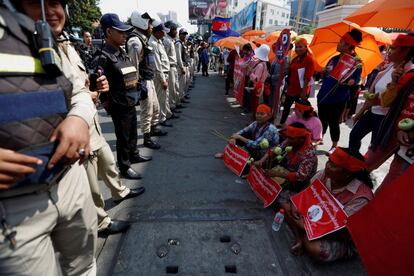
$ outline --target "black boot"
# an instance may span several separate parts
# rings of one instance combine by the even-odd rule
[[[160,149],[161,147],[160,145],[151,139],[151,134],[149,133],[145,133],[144,136],[144,141],[143,145],[146,147],[150,148],[151,149]]]
[[[150,135],[153,136],[165,136],[169,133],[168,132],[160,130],[160,129],[154,126],[151,126],[151,128]]]

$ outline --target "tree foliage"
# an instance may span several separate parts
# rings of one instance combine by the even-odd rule
[[[79,1],[73,0],[68,0],[69,19],[69,23],[71,27],[79,27],[83,30],[92,31],[93,29],[92,23],[98,22],[102,14],[100,9],[98,5],[100,0],[83,0]]]

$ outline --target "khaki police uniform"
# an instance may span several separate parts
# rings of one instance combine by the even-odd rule
[[[173,110],[176,106],[180,104],[179,87],[179,80],[177,68],[177,57],[174,44],[175,40],[175,39],[166,34],[163,40],[165,49],[169,59],[170,64],[169,77],[169,96],[170,108]]]
[[[188,63],[186,47],[182,41],[178,39],[175,43],[175,46],[177,58],[177,66],[179,81],[179,95],[181,101],[184,97],[187,91],[188,81]]]
[[[163,44],[161,40],[156,39],[152,34],[149,40],[149,45],[154,49],[155,59],[155,76],[154,83],[160,107],[160,115],[159,119],[160,123],[166,121],[172,114],[170,107],[169,100],[169,87],[166,89],[164,89],[163,84],[164,81],[169,82],[169,77],[170,65],[168,57]]]
[[[96,115],[93,123],[90,127],[90,141],[91,155],[85,165],[93,200],[95,205],[98,217],[98,230],[102,230],[108,227],[111,221],[108,213],[104,210],[105,206],[105,202],[100,190],[98,179],[98,177],[103,180],[106,186],[110,189],[112,198],[114,200],[120,200],[129,194],[130,189],[121,183],[118,171],[116,169],[116,164],[114,156],[110,147],[102,135],[102,131],[99,122],[99,117]]]
[[[155,60],[149,60],[148,56],[144,52],[148,42],[148,38],[144,34],[134,31],[131,35],[127,42],[126,49],[127,47],[127,52],[134,64],[137,69],[137,73],[139,80],[145,84],[147,92],[147,97],[143,98],[141,95],[140,103],[140,107],[141,111],[140,115],[141,121],[141,129],[143,134],[150,133],[151,127],[155,127],[159,122],[160,111],[160,107],[156,93],[155,85],[153,80],[154,76],[148,76],[152,74],[150,72],[147,76],[147,70],[146,69],[144,73],[142,68],[143,66],[148,67],[155,66]]]
[[[15,248],[11,247],[10,236],[6,237],[4,224],[0,226],[0,274],[17,275],[96,275],[95,249],[97,238],[97,218],[88,184],[84,167],[76,163],[71,166],[67,167],[57,174],[58,178],[49,182],[31,182],[18,187],[0,191],[0,215],[5,223],[10,227],[10,231],[15,231]],[[11,92],[30,97],[31,93],[30,87],[39,91],[49,91],[49,95],[56,93],[53,89],[49,90],[51,84],[57,79],[48,78],[40,64],[40,61],[32,56],[31,46],[31,37],[27,37],[21,30],[15,19],[16,15],[0,7],[0,20],[5,27],[0,27],[0,94]],[[82,118],[88,125],[92,122],[95,112],[91,99],[84,82],[80,80],[75,69],[63,51],[60,50],[64,75],[72,82],[73,88],[70,94],[70,102],[68,116],[76,116]],[[15,86],[3,85],[13,78],[20,78],[25,81],[17,81]],[[32,102],[27,102],[27,110],[35,108]],[[33,22],[25,18],[26,26],[33,26]],[[9,77],[2,77],[5,72],[12,73]],[[25,182],[37,173],[26,176]],[[55,252],[60,252],[60,257],[58,262]],[[32,135],[32,139],[38,139],[39,135]],[[1,136],[2,146],[6,144]],[[33,28],[26,33],[34,33]],[[8,33],[8,37],[2,37],[4,33]],[[16,34],[19,40],[10,34]],[[47,80],[42,85],[42,78]],[[17,122],[15,128],[21,127]],[[12,141],[15,136],[11,136],[9,140]],[[61,105],[57,100],[55,105]],[[21,93],[24,89],[28,93]],[[12,65],[18,65],[15,69]],[[26,126],[30,124],[25,122]]]

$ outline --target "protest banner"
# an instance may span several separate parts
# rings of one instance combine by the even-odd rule
[[[368,275],[383,275],[387,274],[398,275],[412,275],[414,271],[413,253],[414,237],[413,233],[414,225],[414,203],[413,199],[414,189],[413,181],[414,177],[414,165],[411,165],[403,174],[396,178],[393,182],[386,186],[363,208],[348,219],[347,228],[358,251]]]
[[[317,179],[307,188],[291,198],[292,203],[294,204],[299,213],[303,216],[303,220],[306,233],[309,240],[314,240],[341,229],[345,227],[347,220],[347,216],[343,209],[343,206],[338,202],[321,181]]]
[[[247,152],[241,148],[231,144],[228,144],[225,149],[223,157],[224,162],[228,168],[236,174],[236,175],[241,176],[242,173],[248,161],[250,156],[248,152]]]
[[[342,54],[338,62],[331,72],[330,71],[330,76],[339,81],[342,80],[346,79],[350,72],[352,74],[354,70],[357,65],[357,62],[354,57],[350,55],[345,53],[346,54]]]
[[[234,69],[234,73],[233,77],[234,81],[234,86],[233,90],[234,96],[241,106],[242,104],[243,106],[244,89],[245,83],[245,77],[246,71],[244,67],[243,66],[243,59],[239,56],[237,56],[236,59]]]
[[[282,189],[280,185],[276,181],[270,177],[264,176],[262,169],[255,166],[251,166],[247,179],[248,183],[250,184],[251,188],[258,198],[262,200],[264,204],[264,208],[270,206],[278,196]]]

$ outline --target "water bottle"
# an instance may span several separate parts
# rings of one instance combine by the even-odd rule
[[[279,212],[277,212],[274,218],[272,223],[272,227],[273,231],[279,231],[283,222],[284,218],[284,209],[280,209]]]

